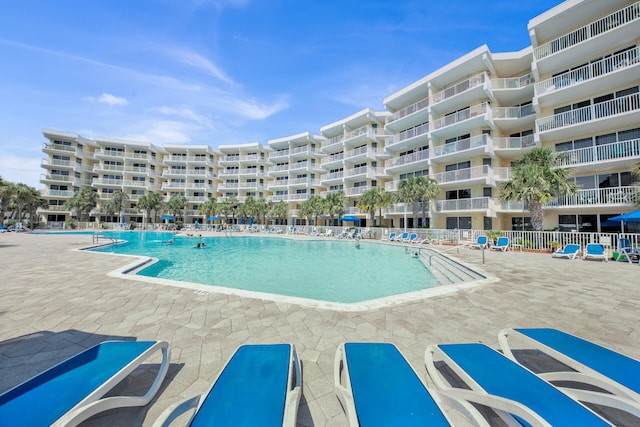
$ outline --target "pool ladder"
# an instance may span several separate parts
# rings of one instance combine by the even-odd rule
[[[100,238],[106,239],[110,239],[111,244],[116,245],[119,241],[111,236],[103,234],[104,233],[94,232],[92,236],[92,244],[96,244],[100,243]]]

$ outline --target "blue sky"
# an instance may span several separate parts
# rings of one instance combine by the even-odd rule
[[[532,18],[558,4],[560,0],[474,2],[443,0],[372,1],[352,0],[25,0],[4,2],[0,16],[0,113],[2,124],[0,142],[0,177],[40,188],[43,128],[72,132],[91,138],[100,136],[147,141],[159,145],[168,143],[218,145],[266,141],[308,131],[318,135],[321,127],[368,107],[383,111],[382,99],[485,43],[494,52],[518,51],[530,44],[526,24]]]

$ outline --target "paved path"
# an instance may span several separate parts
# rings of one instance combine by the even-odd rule
[[[204,392],[237,346],[246,343],[290,342],[295,344],[303,364],[304,390],[298,417],[300,426],[346,426],[346,419],[333,391],[333,357],[338,344],[345,341],[388,341],[396,344],[419,374],[429,383],[423,364],[423,354],[427,345],[433,343],[480,341],[496,347],[498,330],[509,327],[555,327],[593,340],[640,359],[640,267],[626,263],[554,259],[548,254],[486,252],[486,266],[481,266],[481,251],[462,249],[453,256],[501,279],[495,283],[399,305],[361,312],[342,312],[211,293],[199,293],[192,290],[109,277],[105,274],[129,262],[121,257],[72,250],[90,243],[92,237],[85,235],[40,235],[4,233],[0,240],[0,393],[69,356],[106,339],[168,340],[172,349],[172,364],[163,388],[149,407],[110,411],[85,423],[92,426],[150,425],[165,408],[181,399]],[[152,373],[143,369],[122,389],[133,390],[147,382]]]

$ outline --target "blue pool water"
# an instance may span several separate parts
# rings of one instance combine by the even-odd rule
[[[353,241],[341,240],[297,240],[250,235],[237,235],[227,238],[223,236],[198,238],[176,237],[172,245],[166,243],[173,235],[169,233],[153,233],[123,232],[109,234],[119,239],[125,239],[128,243],[94,249],[103,252],[151,256],[161,260],[138,273],[145,276],[312,299],[340,303],[355,303],[429,288],[439,285],[429,270],[401,246],[384,245],[362,242],[360,248],[356,248]],[[194,247],[200,242],[206,243],[206,247],[198,249]]]

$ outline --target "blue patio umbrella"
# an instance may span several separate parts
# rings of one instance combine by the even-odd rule
[[[629,222],[640,222],[640,210],[637,210],[609,218],[604,224],[609,223],[620,221],[621,225],[622,233],[624,233],[624,226]]]
[[[358,223],[360,222],[360,219],[354,216],[344,216],[340,218],[340,221],[348,221]]]
[[[219,220],[222,218],[215,216],[213,216],[206,219],[208,221],[214,221]]]
[[[164,216],[160,218],[160,220],[167,221],[172,221],[176,219],[175,217],[171,216]]]

